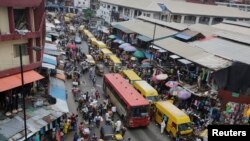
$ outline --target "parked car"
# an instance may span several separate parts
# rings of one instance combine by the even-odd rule
[[[82,41],[80,37],[78,36],[76,36],[75,39],[75,43],[77,44],[81,44]]]

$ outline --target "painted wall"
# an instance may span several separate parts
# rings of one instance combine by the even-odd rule
[[[13,41],[8,41],[0,42],[0,71],[7,69],[8,69],[20,66],[20,58],[18,57],[14,57],[14,49],[13,45],[16,44],[28,43],[27,42],[27,40],[17,40]],[[25,65],[29,64],[29,56],[27,55],[28,56],[23,56],[23,65]]]
[[[9,29],[9,25],[8,12],[8,8],[6,7],[0,7],[0,30],[1,34],[6,34],[10,33]]]

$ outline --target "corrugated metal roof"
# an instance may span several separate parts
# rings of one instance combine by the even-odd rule
[[[245,63],[250,64],[250,46],[242,44],[227,40],[219,38],[213,38],[209,40],[198,41],[191,43],[190,44],[194,46],[199,47],[204,50],[211,53],[221,57],[229,59],[229,60],[238,61]]]
[[[100,1],[111,4],[127,7],[136,9],[140,9],[144,11],[164,12],[163,11],[159,4],[164,4],[168,10],[172,13],[176,14],[195,15],[213,16],[218,17],[223,17],[242,18],[246,18],[250,19],[250,15],[249,13],[244,11],[240,11],[239,9],[229,7],[213,5],[209,5],[194,3],[187,2],[183,1],[169,0],[100,0]]]
[[[192,46],[188,44],[177,40],[172,38],[166,38],[164,39],[155,41],[154,44],[173,53],[182,57],[188,60],[201,65],[210,69],[215,70],[219,70],[227,67],[231,65],[233,63],[227,60],[216,56],[212,54],[206,52],[202,49],[195,47]]]
[[[183,1],[165,0],[165,2],[164,2],[170,12],[177,14],[197,15],[198,15],[222,17],[227,17],[244,18],[250,18],[250,14],[247,12],[241,11],[238,9],[229,7],[213,5],[200,4],[196,3],[192,3]]]
[[[126,33],[132,33],[135,32],[125,27],[120,25],[121,24],[113,23],[112,24],[113,27],[118,29]]]
[[[239,42],[243,43],[248,44],[250,45],[250,36],[240,34],[236,34],[231,32],[225,32],[219,31],[221,32],[216,32],[215,35],[221,37],[231,40],[238,42]]]
[[[220,23],[218,24],[212,25],[212,27],[216,27],[215,28],[229,31],[233,31],[232,32],[244,34],[249,36],[250,34],[250,29],[249,27],[245,27],[241,26],[228,24],[224,23]]]
[[[150,23],[139,20],[134,19],[134,20],[125,21],[123,22],[118,22],[114,24],[117,24],[133,31],[144,36],[146,36],[153,39],[154,30],[155,24]],[[176,34],[178,32],[173,30],[172,30],[168,28],[163,27],[158,25],[156,25],[155,32],[155,39],[164,37]]]
[[[24,123],[16,118],[11,118],[13,119],[6,120],[4,123],[0,124],[0,134],[6,138],[8,138],[6,139],[10,138],[19,132],[21,132],[24,128]]]
[[[140,16],[136,18],[139,19],[140,19],[148,22],[155,23],[159,25],[165,26],[172,29],[180,31],[187,29],[189,27],[185,24],[183,24],[172,22],[160,21],[162,20],[155,19],[148,17],[144,16]]]
[[[237,21],[224,20],[223,23],[227,24],[236,25],[244,27],[246,27],[250,28],[250,24],[245,22]]]

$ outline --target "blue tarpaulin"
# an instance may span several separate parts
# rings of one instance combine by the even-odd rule
[[[46,63],[51,64],[56,66],[57,65],[57,61],[56,57],[46,54],[44,54],[43,57],[43,63]]]
[[[192,38],[192,36],[181,33],[177,34],[174,36],[177,37],[181,39],[188,40]]]
[[[51,78],[50,81],[51,85],[50,86],[50,93],[53,97],[58,98],[62,100],[66,101],[65,85],[64,81],[61,80],[56,78]]]
[[[53,96],[57,100],[55,105],[52,106],[52,110],[53,109],[57,111],[60,111],[65,113],[69,112],[66,96],[65,85],[64,81],[56,78],[51,77],[50,80],[50,92],[51,96]]]

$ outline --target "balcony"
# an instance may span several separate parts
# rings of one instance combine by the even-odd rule
[[[25,39],[32,38],[36,38],[40,36],[40,32],[38,31],[36,32],[30,32],[25,35],[21,35],[16,33],[12,34],[0,35],[0,41],[7,41],[12,40]]]
[[[36,38],[40,37],[42,33],[43,27],[44,26],[46,25],[44,24],[45,18],[45,14],[44,12],[42,19],[41,24],[40,22],[39,30],[34,32],[28,32],[27,34],[23,35],[18,34],[16,33],[6,34],[0,35],[0,41],[5,41],[14,40],[23,39]]]
[[[36,7],[40,5],[43,0],[18,0],[20,1],[14,0],[1,0],[0,5],[0,6],[7,7]]]

